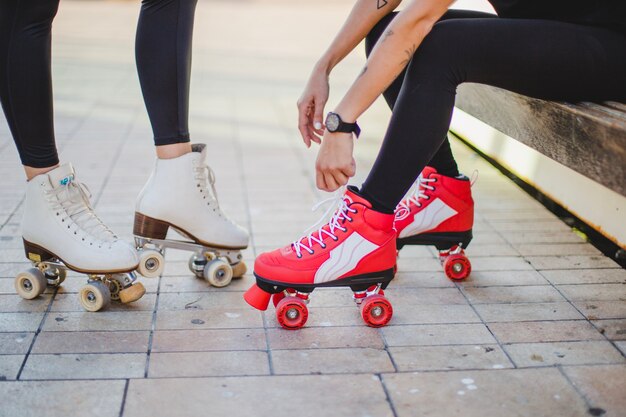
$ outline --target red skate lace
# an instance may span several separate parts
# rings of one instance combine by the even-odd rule
[[[299,259],[302,257],[302,249],[306,250],[310,254],[314,254],[313,246],[317,243],[323,250],[327,246],[323,241],[325,237],[331,237],[335,242],[339,239],[335,234],[335,229],[344,232],[348,230],[342,226],[345,220],[353,221],[349,214],[358,212],[348,206],[353,201],[342,193],[335,197],[321,201],[314,206],[312,210],[315,211],[321,206],[331,201],[335,201],[318,221],[304,233],[311,232],[291,244]],[[328,222],[319,227],[333,210],[334,213]],[[314,230],[318,228],[316,232]]]
[[[425,194],[424,190],[434,190],[435,187],[427,185],[426,183],[438,181],[436,179],[424,178],[420,175],[409,191],[405,200],[401,201],[396,208],[395,220],[401,220],[407,217],[410,213],[410,207],[411,203],[415,204],[418,208],[422,206],[421,199],[428,199],[429,197]]]

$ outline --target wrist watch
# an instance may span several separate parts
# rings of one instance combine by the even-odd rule
[[[357,123],[348,123],[344,122],[338,114],[333,112],[329,112],[326,118],[325,126],[328,131],[333,133],[337,132],[346,133],[354,133],[357,138],[359,137],[361,130]]]

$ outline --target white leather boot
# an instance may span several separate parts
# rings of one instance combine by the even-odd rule
[[[137,301],[146,290],[139,283],[133,285],[135,280],[133,272],[138,266],[139,259],[132,245],[119,239],[96,215],[90,204],[88,191],[84,185],[76,181],[75,172],[71,164],[65,164],[47,173],[36,176],[27,183],[26,201],[22,223],[22,233],[26,255],[37,267],[18,275],[15,283],[17,292],[24,298],[34,298],[45,290],[45,284],[59,285],[65,277],[65,269],[88,274],[91,281],[97,281],[94,292],[81,294],[81,302],[86,309],[96,311],[105,306],[110,298],[119,299],[125,302]],[[101,297],[96,303],[89,304],[87,298]]]
[[[245,274],[245,267],[241,262],[240,250],[248,246],[249,236],[248,232],[225,215],[220,208],[215,191],[213,171],[206,164],[206,144],[194,144],[190,153],[171,159],[157,159],[154,170],[137,199],[134,230],[139,248],[152,244],[162,255],[164,247],[170,247],[197,252],[190,260],[190,269],[199,276],[203,276],[214,285],[221,286],[227,285],[230,281],[229,275],[237,277]],[[158,275],[162,270],[163,259],[151,251],[151,256],[141,254],[139,271],[145,276]],[[206,264],[218,259],[212,258],[221,258],[232,267],[230,271],[223,265],[214,263],[212,271],[207,271]],[[187,240],[178,240],[166,239],[167,233],[171,228]],[[222,278],[215,280],[210,279],[215,273]]]

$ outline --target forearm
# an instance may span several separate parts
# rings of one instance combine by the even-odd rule
[[[402,0],[358,0],[344,24],[329,47],[317,63],[316,69],[326,72],[327,74],[364,39],[371,30],[382,18],[396,9]]]
[[[353,122],[376,100],[404,69],[423,40],[454,0],[414,0],[406,9],[399,13],[389,26],[375,47],[361,73],[348,91],[335,110],[341,116],[344,121]]]

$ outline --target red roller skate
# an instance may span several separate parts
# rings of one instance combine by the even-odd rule
[[[467,177],[459,178],[453,178],[440,175],[433,167],[426,167],[405,199],[396,207],[395,222],[395,227],[398,233],[397,246],[399,251],[404,245],[431,245],[436,247],[439,251],[440,258],[446,274],[450,279],[459,280],[467,278],[471,271],[471,263],[463,252],[472,239],[472,231],[474,216],[474,204],[471,194],[471,188],[472,182]]]
[[[391,304],[384,296],[383,291],[394,277],[394,268],[396,261],[396,233],[393,227],[394,215],[373,211],[370,203],[358,194],[356,188],[348,187],[329,222],[306,236],[281,249],[262,254],[255,260],[254,273],[257,282],[245,293],[244,298],[251,306],[260,310],[266,310],[272,296],[278,321],[284,329],[298,329],[304,326],[308,317],[307,303],[311,292],[318,287],[350,287],[354,293],[354,299],[361,309],[361,314],[366,324],[373,327],[381,327],[388,323],[393,313]]]

